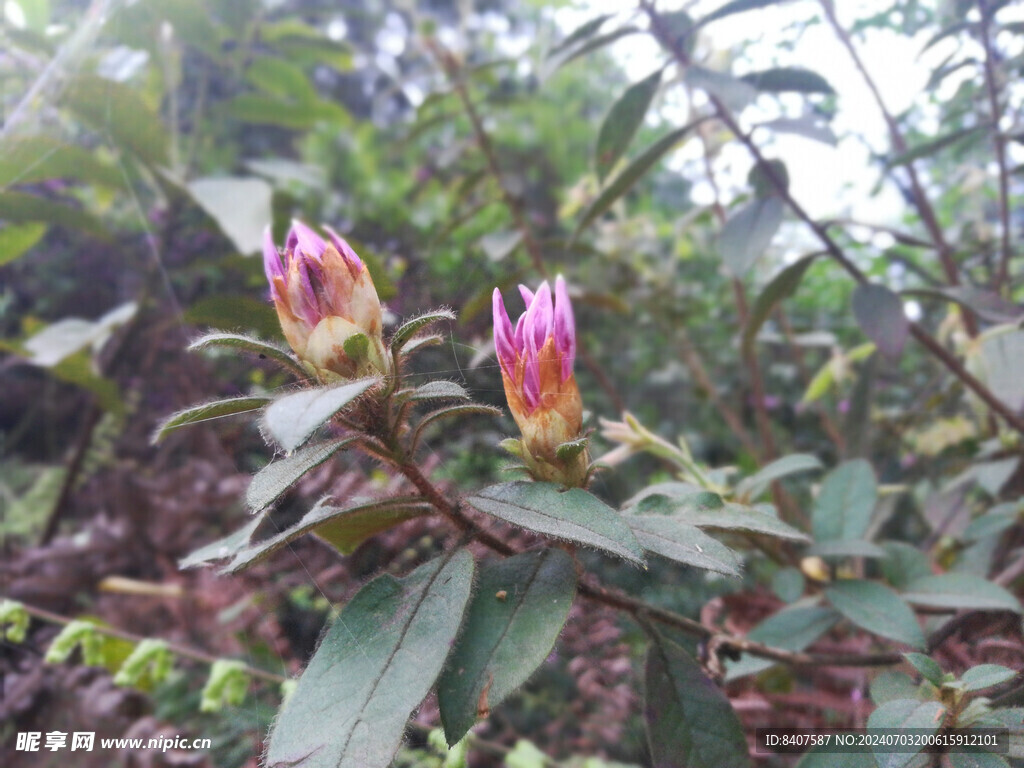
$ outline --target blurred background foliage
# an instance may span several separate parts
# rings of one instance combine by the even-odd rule
[[[247,476],[270,458],[255,429],[229,419],[179,433],[155,448],[148,439],[162,416],[198,400],[285,386],[283,375],[255,360],[185,354],[187,341],[208,327],[280,338],[257,251],[268,222],[280,243],[292,217],[337,227],[369,265],[392,324],[430,306],[449,305],[460,315],[444,344],[418,358],[422,372],[462,380],[480,401],[504,406],[490,335],[490,291],[563,273],[571,286],[582,343],[578,371],[590,428],[627,410],[665,439],[684,436],[701,463],[748,473],[782,455],[810,452],[828,467],[846,458],[869,457],[884,492],[875,518],[891,539],[911,543],[935,566],[991,578],[1020,562],[1020,437],[918,344],[884,360],[862,345],[906,331],[872,304],[857,316],[853,282],[827,256],[791,266],[821,248],[793,216],[768,225],[743,213],[777,195],[757,171],[730,169],[711,203],[695,203],[694,189],[738,141],[720,121],[698,122],[683,143],[702,147],[638,172],[644,149],[708,110],[709,96],[753,105],[746,119],[771,160],[775,130],[835,143],[830,125],[844,96],[804,73],[780,84],[720,74],[752,70],[744,44],[720,50],[684,13],[666,14],[677,42],[700,66],[670,67],[612,123],[605,118],[632,82],[605,44],[631,36],[657,66],[672,59],[646,31],[649,18],[634,6],[571,34],[561,13],[569,3],[502,0],[381,0],[324,4],[289,0],[8,0],[0,33],[0,97],[5,118],[0,141],[0,473],[5,595],[67,617],[88,615],[139,635],[162,637],[283,676],[301,669],[330,610],[380,567],[401,571],[437,550],[443,525],[415,520],[366,544],[344,563],[313,541],[303,541],[241,577],[177,569],[177,559],[236,526]],[[921,325],[1018,415],[1024,402],[1018,261],[1022,22],[1000,20],[1001,4],[897,2],[850,25],[854,42],[875,32],[956,43],[912,108],[891,118],[906,144],[873,153],[875,190],[898,189],[907,204],[879,229],[841,219],[826,224],[848,259],[875,282],[904,293]],[[39,624],[26,646],[4,645],[3,742],[19,730],[96,730],[107,735],[189,733],[216,741],[212,753],[179,755],[190,764],[253,765],[280,694],[257,680],[243,705],[201,715],[197,707],[207,667],[186,663],[148,692],[116,687],[94,667],[44,665],[39,654],[56,630]],[[522,736],[559,761],[582,755],[645,764],[636,678],[640,632],[609,614],[576,610],[550,664],[492,718],[476,747],[495,764],[541,765],[527,744],[506,755]],[[755,557],[742,581],[703,576],[660,562],[653,582],[624,566],[601,565],[603,577],[665,607],[743,632],[790,599],[801,572]],[[764,707],[785,707],[789,724],[864,723],[866,671],[772,669],[729,688],[747,725],[765,723]],[[430,436],[428,464],[454,488],[472,489],[501,476],[497,441],[515,430],[510,418],[461,425]],[[979,620],[997,642],[990,649],[954,645],[941,660],[952,669],[983,659],[1021,666],[1020,621],[995,613]],[[369,461],[316,472],[283,505],[282,515],[330,489],[397,486]],[[672,471],[658,458],[642,456],[600,478],[594,490],[617,503]],[[822,7],[807,2],[777,34],[780,62],[808,28],[829,23]],[[807,524],[811,484],[787,481],[774,495],[784,517]],[[423,731],[413,730],[398,765],[442,764]],[[937,248],[906,171],[917,167],[945,245]],[[983,38],[995,41],[998,165]],[[159,755],[119,755],[124,765],[162,765]],[[858,638],[840,631],[822,641],[841,650]],[[418,719],[427,730],[437,711],[428,701]],[[627,192],[601,196],[633,172]],[[952,260],[960,287],[952,286],[942,260]],[[955,90],[941,84],[967,68]]]

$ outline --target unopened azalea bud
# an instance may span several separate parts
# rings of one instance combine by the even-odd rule
[[[493,295],[494,338],[508,404],[522,435],[522,456],[536,479],[560,482],[570,486],[582,486],[586,480],[589,458],[584,442],[580,442],[582,425],[582,403],[573,372],[576,347],[575,324],[564,280],[560,276],[556,279],[554,297],[546,280],[535,294],[522,285],[519,290],[526,304],[526,310],[519,318],[514,329],[506,311],[500,291],[495,289]]]
[[[268,229],[265,233],[264,263],[272,297],[285,337],[301,362],[324,382],[389,373],[389,359],[382,340],[382,311],[374,285],[366,267],[346,241],[327,227],[328,242],[304,224],[296,221],[289,232],[283,252],[279,252]]]

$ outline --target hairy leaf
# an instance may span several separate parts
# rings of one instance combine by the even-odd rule
[[[270,555],[290,542],[308,533],[313,533],[339,550],[343,554],[349,554],[369,537],[400,523],[429,513],[432,508],[417,497],[394,497],[383,499],[349,499],[346,507],[331,506],[323,500],[313,507],[299,522],[271,537],[250,543],[235,553],[230,563],[223,569],[223,573],[235,573]]]
[[[467,499],[468,503],[480,511],[529,530],[601,549],[637,564],[643,565],[643,551],[627,524],[617,512],[589,493],[578,488],[564,489],[553,483],[517,481],[488,487]]]
[[[638,541],[645,550],[680,563],[733,576],[740,576],[742,564],[738,556],[722,543],[704,533],[700,529],[667,515],[648,515],[627,516],[627,521]]]
[[[440,672],[458,632],[471,589],[474,568],[471,553],[461,548],[450,559],[440,558],[424,564],[402,580],[386,575],[376,578],[356,594],[330,628],[299,681],[296,690],[283,705],[272,730],[264,763],[269,768],[386,768],[400,744],[408,717],[424,698]]]
[[[157,442],[166,436],[171,431],[180,427],[233,415],[256,412],[263,408],[270,402],[270,398],[259,396],[247,396],[215,401],[191,407],[175,413],[163,422],[156,430],[153,435],[152,442]]]
[[[246,493],[246,505],[254,512],[259,512],[272,504],[304,475],[326,461],[336,453],[354,441],[351,437],[303,446],[290,455],[269,464],[253,476]]]
[[[652,640],[645,666],[645,685],[646,691],[644,713],[652,763],[660,768],[738,768],[751,765],[742,727],[726,696],[704,673],[696,662],[680,646],[659,636]]]
[[[448,743],[453,745],[463,737],[479,716],[498,705],[527,679],[547,658],[568,615],[576,590],[576,574],[572,559],[561,549],[547,549],[526,553],[483,565],[459,640],[437,685],[441,717]]]
[[[200,350],[212,347],[226,347],[245,351],[263,358],[269,359],[302,379],[306,379],[308,375],[287,351],[271,343],[253,337],[237,334],[216,332],[205,335],[194,341],[187,347],[191,351]]]
[[[379,381],[375,378],[366,378],[335,386],[310,388],[276,399],[266,410],[263,421],[268,432],[281,446],[285,451],[290,452],[301,446],[319,429],[350,403]]]
[[[435,323],[445,321],[456,321],[456,314],[450,310],[442,309],[426,313],[410,319],[401,325],[395,332],[391,338],[390,345],[393,350],[399,350],[414,337],[417,333]]]

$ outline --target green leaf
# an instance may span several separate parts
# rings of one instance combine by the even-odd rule
[[[573,460],[587,449],[589,444],[589,440],[586,436],[579,439],[559,444],[555,450],[556,457],[559,461],[568,462]]]
[[[284,458],[269,464],[253,476],[246,493],[246,505],[254,512],[259,512],[271,505],[304,475],[329,459],[340,450],[354,442],[355,437],[345,437],[337,440],[322,442],[304,446]]]
[[[200,207],[215,220],[221,230],[231,241],[240,254],[250,254],[261,250],[264,230],[273,217],[271,202],[273,190],[269,183],[258,177],[208,177],[194,180],[187,185],[188,192]]]
[[[808,454],[792,454],[776,460],[766,465],[753,475],[746,478],[737,485],[735,493],[738,498],[749,499],[755,498],[765,491],[773,482],[795,474],[821,469],[822,465],[818,457]]]
[[[424,430],[432,423],[448,418],[475,415],[503,416],[503,412],[498,408],[491,406],[476,404],[460,404],[439,409],[425,415],[416,426],[412,441],[413,446],[418,445]]]
[[[653,166],[678,144],[699,122],[695,121],[671,132],[652,144],[605,185],[600,194],[588,208],[577,225],[571,240],[575,240],[583,229],[606,211],[621,197]]]
[[[179,561],[179,568],[184,569],[191,568],[217,560],[228,559],[247,547],[249,540],[260,524],[262,519],[258,517],[252,517],[243,527],[220,539],[210,543],[194,551]]]
[[[870,558],[885,558],[887,554],[886,550],[868,541],[857,539],[841,539],[816,543],[807,550],[806,554],[829,558],[863,557]]]
[[[277,399],[268,406],[264,415],[263,422],[268,432],[281,446],[285,451],[290,452],[301,446],[318,430],[350,403],[379,381],[375,378],[366,378],[335,386],[310,388]]]
[[[726,72],[721,72],[694,64],[686,67],[683,79],[686,84],[704,91],[711,97],[720,100],[728,110],[736,113],[740,112],[753,102],[757,95],[756,88]]]
[[[799,568],[788,566],[780,569],[773,574],[771,580],[771,590],[781,600],[786,603],[793,603],[802,597],[806,588],[806,580]]]
[[[937,687],[942,685],[945,674],[939,664],[929,656],[919,653],[905,653],[904,656],[911,665],[921,674],[923,678]]]
[[[665,483],[650,487],[654,492],[639,500],[634,511],[641,514],[648,513],[668,514],[687,524],[701,528],[728,531],[739,531],[774,536],[795,541],[807,541],[806,535],[759,508],[732,503],[725,504],[715,507],[707,504],[707,498],[716,494],[686,492],[685,488],[677,491],[668,487],[676,484]]]
[[[1024,314],[1024,309],[995,293],[970,286],[951,286],[901,291],[902,295],[938,299],[944,301],[952,301],[974,313],[981,319],[987,322],[997,324],[1017,322]]]
[[[448,743],[453,745],[463,737],[483,711],[494,708],[523,683],[547,658],[568,616],[576,590],[576,573],[571,557],[560,549],[546,549],[521,554],[482,566],[459,638],[437,686],[441,717]]]
[[[469,394],[462,386],[455,382],[443,380],[434,380],[426,383],[409,392],[409,400],[415,402],[434,400],[466,400],[470,398]]]
[[[593,36],[599,29],[607,19],[611,18],[615,14],[602,14],[582,24],[557,44],[552,47],[548,53],[548,57],[552,57],[556,53],[569,48]]]
[[[229,416],[259,411],[270,402],[270,398],[259,396],[245,396],[209,402],[191,407],[178,412],[166,419],[155,431],[151,441],[155,443],[164,438],[169,432],[180,427]]]
[[[614,104],[605,118],[600,128],[595,149],[594,164],[599,180],[603,182],[609,171],[613,169],[629,145],[643,121],[650,105],[660,86],[663,69],[659,69],[648,77],[630,86]]]
[[[870,691],[871,699],[878,705],[897,699],[917,698],[919,691],[919,685],[906,673],[889,670],[885,670],[877,675],[870,683]],[[909,653],[904,656],[920,656],[927,659],[923,654]]]
[[[692,525],[688,525],[673,517],[662,515],[631,515],[626,519],[637,540],[645,550],[680,563],[733,576],[740,576],[742,567],[741,560],[732,550]]]
[[[936,732],[941,725],[945,711],[944,707],[936,701],[922,702],[915,699],[899,699],[880,705],[869,717],[867,726],[869,733],[873,731],[893,729],[921,729],[922,733],[929,735]],[[879,768],[903,768],[911,762],[917,752],[885,753],[885,746],[874,747],[874,755]]]
[[[273,96],[289,101],[308,103],[316,101],[318,97],[316,89],[302,68],[284,59],[266,55],[261,55],[253,59],[246,69],[245,74],[246,78],[251,84]]]
[[[253,337],[237,334],[216,332],[204,335],[190,344],[187,350],[192,351],[202,350],[212,347],[225,347],[242,350],[266,359],[271,360],[300,378],[305,379],[309,376],[287,351],[276,345]]]
[[[772,5],[779,4],[786,0],[731,0],[701,19],[696,24],[697,29],[714,21],[734,14],[765,7]]]
[[[734,276],[741,277],[752,267],[759,256],[767,249],[779,228],[784,217],[784,204],[781,198],[774,196],[760,197],[749,201],[731,215],[724,225],[718,239],[718,250],[725,265]]]
[[[418,497],[402,498],[394,497],[376,502],[342,508],[335,508],[329,513],[326,507],[319,514],[327,520],[317,525],[312,531],[314,535],[330,544],[344,555],[349,555],[365,541],[372,536],[408,520],[433,513],[433,508]],[[307,517],[313,514],[312,510]]]
[[[965,691],[971,691],[980,690],[1004,683],[1016,677],[1017,672],[1004,666],[995,664],[981,664],[966,670],[961,677],[961,681],[965,684]]]
[[[765,619],[749,632],[747,639],[785,650],[802,651],[828,632],[840,619],[840,615],[830,607],[799,605],[795,605],[781,610]],[[777,662],[748,654],[744,654],[739,662],[728,663],[726,679],[731,680],[761,671],[774,666]]]
[[[357,332],[346,338],[343,343],[343,349],[347,357],[351,360],[357,363],[361,363],[367,359],[370,344],[369,339],[365,334]]]
[[[46,232],[47,224],[35,222],[19,225],[8,225],[0,230],[0,267],[16,260],[38,243]]]
[[[960,129],[914,147],[890,159],[887,165],[891,168],[909,164],[917,160],[934,154],[947,147],[967,141],[980,133],[989,131],[989,125],[978,125],[970,128]]]
[[[913,612],[901,597],[880,583],[862,580],[840,580],[825,587],[826,596],[835,608],[854,624],[872,633],[920,648],[924,648],[925,638]]]
[[[542,80],[546,80],[567,64],[577,58],[597,50],[631,34],[636,34],[642,31],[635,27],[628,26],[595,36],[591,36],[580,44],[570,47],[566,45],[546,58],[541,68],[540,76]]]
[[[116,167],[100,161],[95,154],[85,149],[47,136],[38,135],[6,139],[0,146],[0,188],[29,184],[52,179],[71,179],[116,188],[124,184],[123,176]]]
[[[874,758],[867,746],[859,746],[844,748],[852,751],[837,753],[834,746],[820,746],[811,749],[803,755],[797,764],[795,768],[879,768]]]
[[[662,768],[740,768],[751,764],[742,727],[726,696],[704,673],[696,662],[679,645],[659,636],[652,639],[645,666],[645,685],[646,691],[644,713],[652,764]]]
[[[401,350],[417,333],[435,323],[445,321],[453,321],[457,319],[455,313],[446,309],[442,309],[422,314],[407,321],[395,331],[390,341],[391,350]]]
[[[220,330],[239,329],[251,332],[263,338],[281,338],[280,322],[275,309],[271,303],[251,295],[225,293],[217,292],[202,297],[190,304],[184,313],[183,319],[190,325]],[[299,367],[303,378],[308,378],[308,374]]]
[[[919,578],[932,575],[931,564],[927,555],[918,548],[904,542],[889,541],[882,544],[888,555],[880,564],[884,577],[893,587],[902,590],[911,582]]]
[[[907,586],[903,596],[906,600],[917,605],[950,610],[964,609],[979,610],[1006,610],[1021,614],[1022,610],[1019,599],[1002,587],[977,575],[958,573],[946,573],[916,579]]]
[[[6,226],[35,222],[43,222],[65,228],[79,231],[104,240],[110,240],[109,233],[101,221],[86,210],[32,194],[22,192],[6,191],[0,193],[0,220],[4,220]]]
[[[431,507],[416,497],[395,497],[384,499],[351,499],[346,507],[331,506],[324,500],[315,505],[300,521],[275,535],[249,544],[235,553],[230,563],[222,569],[222,573],[236,573],[263,559],[298,538],[308,533],[313,533],[339,550],[343,554],[349,554],[364,541],[371,536],[407,520],[430,513]]]
[[[858,540],[863,538],[867,531],[877,498],[877,485],[871,465],[862,458],[844,462],[826,475],[812,510],[812,529],[815,540],[819,542],[839,540]]]
[[[95,75],[86,74],[73,77],[65,89],[63,103],[94,129],[113,140],[119,148],[129,150],[151,165],[164,165],[167,161],[168,139],[162,122],[156,113],[151,110],[135,90],[123,84]]]
[[[834,90],[825,78],[813,71],[801,68],[782,67],[749,73],[739,78],[760,91],[775,92],[788,92],[834,94]]]
[[[964,751],[950,752],[948,756],[951,768],[1011,768],[1010,763],[1002,755],[993,753],[980,748],[965,747]]]
[[[895,360],[899,358],[910,332],[909,322],[905,314],[902,301],[896,293],[881,285],[869,283],[861,283],[854,290],[852,300],[854,315],[861,329],[875,344],[877,348],[883,355],[891,360]]]
[[[466,499],[474,508],[522,528],[603,550],[643,566],[643,551],[627,524],[617,512],[589,493],[579,488],[563,489],[555,483],[518,481],[488,487]]]
[[[448,559],[431,560],[400,581],[387,574],[376,578],[355,595],[328,631],[293,693],[280,711],[270,736],[264,763],[268,768],[386,768],[400,744],[408,717],[421,702],[440,673],[457,634],[473,581],[473,557],[463,548]]]
[[[807,270],[818,256],[822,255],[820,251],[808,255],[787,266],[776,275],[772,279],[756,299],[743,333],[743,344],[745,349],[751,350],[758,332],[777,305],[794,294],[799,286]]]

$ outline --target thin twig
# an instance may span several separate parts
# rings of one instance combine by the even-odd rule
[[[908,162],[905,167],[912,187],[914,204],[937,249],[949,285],[960,285],[959,271],[953,256],[953,250],[946,239],[934,209],[924,189],[913,162]],[[835,34],[846,49],[872,95],[889,131],[893,147],[899,154],[907,151],[907,145],[895,117],[887,108],[875,81],[871,76],[847,32],[836,18],[833,0],[820,0],[821,5]],[[973,314],[965,313],[965,325],[968,332],[973,338],[978,332]]]
[[[1000,126],[1002,112],[999,103],[998,85],[995,71],[996,53],[993,47],[991,24],[994,11],[989,5],[988,0],[979,0],[979,8],[981,15],[980,35],[985,54],[984,66],[986,86],[991,114],[993,140],[999,175],[999,209],[1001,232],[1001,256],[994,282],[995,291],[1009,293],[1009,268],[1012,255],[1010,226],[1009,175],[1006,159],[1005,139]]]

